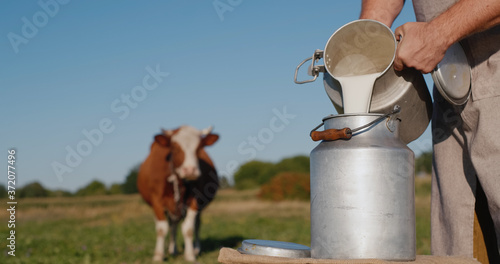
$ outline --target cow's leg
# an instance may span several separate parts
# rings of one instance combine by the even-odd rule
[[[197,210],[192,210],[194,209],[189,208],[186,215],[185,219],[182,225],[182,231],[184,239],[185,244],[184,253],[185,259],[188,261],[195,261],[195,255],[193,247],[193,238],[196,219],[198,212]]]
[[[163,261],[164,255],[164,246],[165,238],[168,232],[168,225],[165,213],[163,207],[158,198],[153,198],[152,206],[155,214],[155,218],[156,240],[156,244],[153,259],[153,261]]]
[[[166,219],[161,220],[155,219],[156,227],[156,244],[153,259],[153,261],[163,261],[164,255],[164,243],[166,235],[168,231],[168,225]]]
[[[194,251],[195,255],[199,255],[201,250],[201,245],[199,236],[199,232],[201,223],[201,219],[200,218],[201,212],[198,212],[196,216],[195,224],[194,241]]]
[[[169,224],[170,224],[169,244],[168,248],[170,256],[171,255],[176,255],[177,253],[176,238],[178,223],[178,221],[173,221],[175,220],[170,219]]]

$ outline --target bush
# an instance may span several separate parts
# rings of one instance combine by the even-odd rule
[[[432,152],[425,152],[420,155],[420,156],[416,158],[415,163],[415,169],[416,173],[423,172],[429,174],[431,174],[432,170]]]
[[[300,172],[309,173],[310,169],[310,160],[308,156],[294,156],[296,157],[286,158],[282,160],[278,163],[275,166],[277,172],[288,172],[286,171],[295,172]]]
[[[123,183],[121,188],[123,193],[128,194],[138,193],[137,182],[138,172],[141,164],[134,166],[130,171],[126,178],[124,183]]]
[[[20,198],[33,197],[48,197],[49,193],[41,184],[37,182],[33,182],[33,183],[28,184],[19,190],[18,195]]]
[[[234,181],[236,189],[242,190],[243,189],[248,189],[257,188],[264,184],[269,182],[273,177],[282,172],[297,172],[308,173],[310,165],[309,156],[294,156],[296,157],[286,158],[275,164],[274,163],[259,161],[251,161],[242,165],[234,175]]]
[[[6,187],[2,184],[0,184],[0,198],[6,198],[8,197],[8,193]]]
[[[310,178],[309,173],[299,172],[283,172],[272,178],[270,182],[261,186],[258,196],[262,199],[277,201],[288,200],[308,200],[310,197]]]
[[[257,188],[263,184],[267,182],[275,175],[276,175],[276,171],[273,163],[258,161],[250,161],[250,162],[243,164],[234,175],[235,187],[240,190],[244,189],[248,189]]]
[[[84,187],[78,190],[75,195],[78,196],[82,196],[99,195],[103,195],[107,194],[107,190],[105,185],[101,182],[97,180],[95,180],[91,182],[91,183]]]
[[[122,185],[117,183],[115,183],[111,185],[108,191],[108,194],[114,195],[115,194],[121,194],[123,193],[122,189]]]

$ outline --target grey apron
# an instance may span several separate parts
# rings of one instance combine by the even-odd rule
[[[432,184],[431,215],[431,241],[432,255],[461,255],[473,257],[474,210],[477,182],[480,182],[486,196],[490,213],[495,227],[496,237],[500,239],[500,138],[498,134],[500,126],[500,27],[496,26],[486,31],[472,35],[461,41],[472,69],[471,99],[462,107],[453,106],[443,99],[438,92],[434,91],[434,110],[432,122],[433,147],[434,152]],[[454,0],[413,0],[415,13],[418,21],[430,21],[458,1]]]

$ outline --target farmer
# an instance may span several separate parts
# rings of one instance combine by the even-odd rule
[[[483,228],[485,239],[490,235],[487,245],[490,263],[500,263],[499,255],[500,223],[500,36],[500,0],[413,0],[417,22],[409,22],[397,28],[394,33],[399,42],[394,63],[395,70],[401,70],[406,67],[412,67],[424,73],[430,73],[442,59],[446,51],[453,43],[460,41],[467,55],[472,70],[471,95],[467,103],[460,107],[451,105],[434,89],[434,109],[432,125],[434,154],[433,161],[431,216],[431,247],[433,255],[462,255],[473,257],[474,246],[473,239],[475,202],[481,193],[486,197],[483,202],[479,201],[477,206],[487,206],[485,211],[489,213],[488,219],[491,226],[489,230]],[[405,0],[363,0],[360,18],[378,20],[390,27],[402,8]]]

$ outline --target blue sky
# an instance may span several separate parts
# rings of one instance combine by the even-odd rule
[[[145,159],[154,135],[162,128],[170,129],[186,123],[200,129],[212,125],[220,136],[220,141],[207,149],[222,174],[231,175],[238,166],[251,159],[274,161],[300,154],[307,155],[316,145],[308,136],[310,130],[335,111],[325,92],[321,81],[305,85],[293,84],[293,73],[298,63],[318,49],[323,49],[330,35],[338,28],[359,17],[360,1],[262,1],[234,0],[180,1],[86,1],[68,0],[4,1],[0,13],[0,88],[2,92],[0,142],[4,152],[14,147],[17,151],[17,188],[36,180],[51,190],[60,188],[73,191],[96,179],[106,183],[123,182],[130,169]],[[417,153],[430,150],[430,134],[427,130],[422,137],[409,146]],[[407,3],[395,26],[414,19],[411,3]],[[2,170],[7,171],[7,154],[5,152]],[[6,185],[7,178],[3,177],[0,182]],[[426,76],[427,83],[431,85],[430,77]]]

